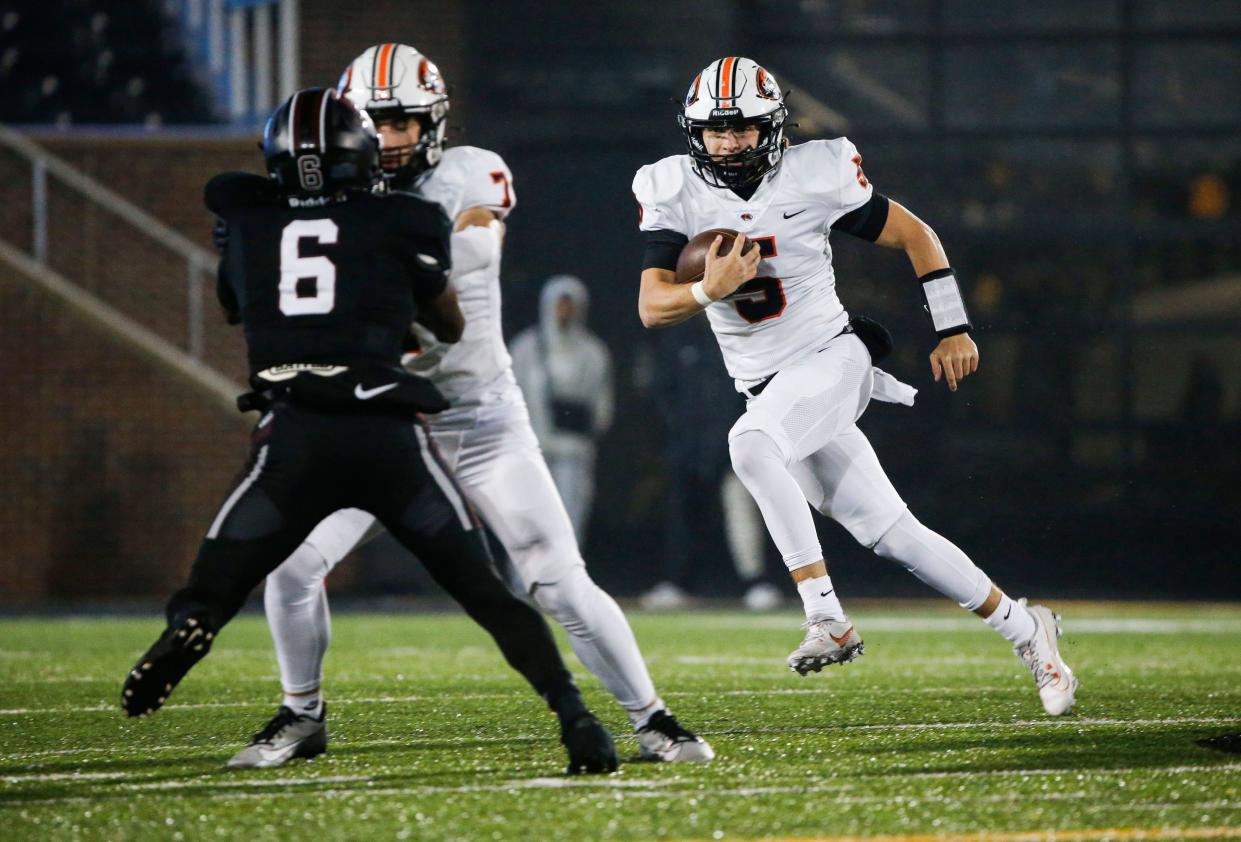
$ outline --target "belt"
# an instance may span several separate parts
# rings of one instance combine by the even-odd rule
[[[753,386],[741,391],[752,399],[758,397],[767,387],[779,372],[776,372]],[[836,336],[832,337],[833,340],[843,335],[854,333],[854,329],[851,323],[845,326]],[[820,352],[825,349],[824,347]]]

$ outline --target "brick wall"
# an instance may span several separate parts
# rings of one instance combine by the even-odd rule
[[[465,3],[448,0],[395,0],[344,5],[334,0],[303,0],[301,7],[301,86],[333,85],[349,62],[368,46],[388,41],[406,43],[417,48],[437,64],[450,86],[452,97],[452,122],[461,120],[468,111],[468,102],[462,86],[465,80]]]
[[[0,473],[5,478],[0,487],[0,605],[17,606],[41,600],[122,599],[168,593],[185,575],[200,539],[247,454],[246,420],[177,375],[168,372],[6,267],[0,267]]]

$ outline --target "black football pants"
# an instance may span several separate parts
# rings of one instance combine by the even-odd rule
[[[338,509],[354,507],[370,512],[427,567],[434,579],[494,638],[509,664],[523,675],[553,706],[566,691],[577,692],[545,622],[536,610],[513,595],[497,575],[477,521],[446,466],[440,461],[422,424],[384,415],[324,413],[278,401],[253,430],[251,457],[203,540],[186,586],[174,594],[165,608],[170,625],[190,615],[204,616],[218,631],[240,610],[251,590],[284,561],[320,521]]]

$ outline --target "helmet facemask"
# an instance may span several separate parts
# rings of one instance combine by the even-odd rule
[[[446,124],[447,102],[427,108],[410,109],[404,108],[370,108],[368,113],[378,126],[381,122],[401,118],[417,124],[419,128],[418,139],[414,142],[396,146],[382,145],[383,176],[386,181],[407,184],[437,164],[442,156]]]
[[[729,189],[743,187],[760,180],[777,167],[785,147],[783,129],[788,110],[781,105],[778,109],[760,117],[741,117],[719,120],[694,120],[680,114],[677,119],[685,133],[689,155],[694,162],[694,169],[710,186]],[[759,136],[754,147],[725,155],[711,155],[708,151],[703,132],[710,130],[721,131],[731,129],[740,132],[751,126],[758,128]]]

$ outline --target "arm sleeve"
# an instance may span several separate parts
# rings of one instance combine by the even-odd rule
[[[494,220],[487,226],[470,225],[459,231],[453,232],[451,236],[451,250],[454,274],[459,277],[488,266],[499,261],[501,252],[500,222]]]
[[[838,218],[830,227],[835,231],[840,231],[870,242],[874,243],[882,232],[887,220],[889,209],[889,201],[887,197],[876,191],[866,203]]]
[[[478,149],[469,161],[464,173],[456,213],[475,207],[487,208],[501,219],[505,219],[516,205],[516,195],[511,171],[502,158],[494,152]]]
[[[655,229],[644,232],[645,249],[642,269],[657,268],[675,272],[677,262],[681,252],[688,241],[688,237],[684,234],[666,229]]]

